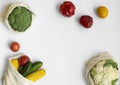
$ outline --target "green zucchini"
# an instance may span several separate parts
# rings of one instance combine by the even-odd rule
[[[36,61],[38,62],[33,63],[31,69],[29,70],[29,74],[37,70],[41,67],[42,67],[43,63],[40,61]]]
[[[24,66],[26,67],[24,67],[19,71],[21,75],[26,76],[28,75],[30,70],[32,66],[32,62],[28,61],[26,65]]]

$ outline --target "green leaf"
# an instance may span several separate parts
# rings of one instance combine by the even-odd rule
[[[104,67],[108,66],[112,66],[112,67],[117,69],[118,71],[118,68],[117,63],[110,59],[111,60],[106,60],[106,63],[102,66]]]
[[[92,68],[90,72],[91,77],[94,78],[97,73],[98,72],[94,69],[96,68]]]
[[[116,82],[119,80],[117,79],[116,79],[112,81],[112,85],[116,85]]]

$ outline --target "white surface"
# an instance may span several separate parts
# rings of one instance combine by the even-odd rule
[[[120,33],[120,10],[119,12],[120,7],[119,2],[120,4],[120,0],[70,0],[75,4],[76,8],[76,11],[74,16],[70,18],[63,17],[59,12],[59,4],[60,4],[65,0],[0,0],[1,5],[0,6],[0,13],[2,13],[4,9],[5,6],[9,3],[17,1],[25,2],[29,4],[35,13],[36,14],[36,18],[33,24],[31,29],[23,33],[17,33],[17,34],[12,32],[6,27],[4,23],[0,22],[0,64],[0,78],[2,78],[4,72],[6,67],[7,61],[8,58],[15,54],[23,52],[24,53],[28,55],[34,60],[38,59],[44,62],[44,66],[43,66],[46,70],[47,71],[47,75],[36,83],[35,85],[87,85],[85,78],[84,71],[85,73],[85,67],[84,63],[87,59],[96,54],[101,52],[106,51],[110,52],[115,58],[119,64],[119,68],[120,66],[120,37],[119,39]],[[82,27],[78,22],[79,17],[84,14],[88,14],[91,15],[94,19],[94,23],[92,27],[92,28],[87,30]],[[101,5],[103,5],[108,7],[109,11],[109,16],[105,19],[101,19],[96,15],[95,10],[96,6],[97,7]],[[9,47],[9,43],[12,41],[17,41],[21,44],[21,48],[19,52],[15,53],[10,50]],[[0,81],[0,85],[2,85],[1,80]],[[119,81],[117,85],[119,85],[120,81]]]

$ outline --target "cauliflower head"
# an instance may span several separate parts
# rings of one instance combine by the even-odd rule
[[[118,68],[117,63],[110,59],[111,60],[102,60],[100,61],[91,69],[90,74],[92,78],[94,83],[96,84],[94,85],[115,85],[118,79]]]

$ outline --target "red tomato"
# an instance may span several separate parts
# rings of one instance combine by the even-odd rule
[[[87,29],[91,27],[93,23],[93,18],[91,16],[87,15],[82,15],[84,16],[81,16],[79,21],[82,25],[83,26]]]
[[[75,11],[75,5],[70,1],[64,1],[63,4],[60,5],[60,11],[63,15],[67,17],[72,17],[70,16],[74,15]]]
[[[10,46],[10,47],[13,52],[17,52],[20,48],[20,44],[17,42],[12,42]]]
[[[30,58],[28,56],[24,55],[22,56],[18,59],[18,61],[20,66],[24,66],[29,60],[30,62]]]

